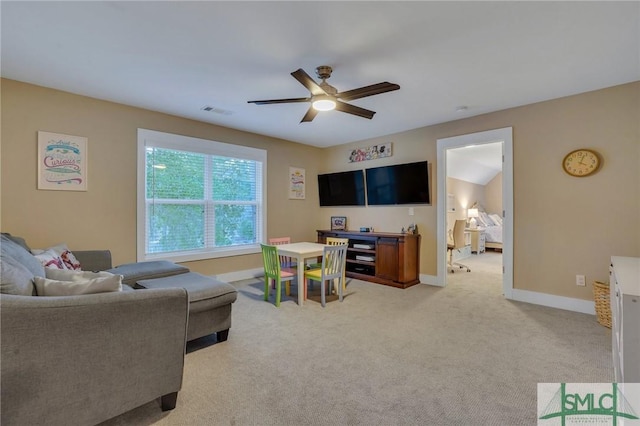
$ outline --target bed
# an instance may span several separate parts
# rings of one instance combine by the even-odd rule
[[[497,250],[502,251],[502,238],[503,234],[502,229],[502,218],[500,215],[493,213],[493,214],[480,211],[477,220],[478,226],[485,228],[485,248],[491,248]]]

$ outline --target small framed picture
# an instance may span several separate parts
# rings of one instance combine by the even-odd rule
[[[332,216],[331,219],[331,230],[347,230],[347,218],[343,216]]]

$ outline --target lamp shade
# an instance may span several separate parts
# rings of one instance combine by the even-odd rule
[[[477,223],[475,218],[479,216],[477,208],[469,208],[467,212],[469,218],[470,218],[469,222],[469,226],[472,230],[477,228]]]

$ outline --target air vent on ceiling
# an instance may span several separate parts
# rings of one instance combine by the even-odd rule
[[[233,113],[232,111],[207,105],[202,107],[201,110],[208,112],[210,112],[223,115],[230,115]]]

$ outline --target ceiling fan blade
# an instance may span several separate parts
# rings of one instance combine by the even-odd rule
[[[310,91],[312,95],[326,95],[326,93],[307,73],[301,68],[297,70],[290,74]]]
[[[335,109],[343,112],[351,114],[370,119],[374,116],[375,112],[340,101],[337,101]]]
[[[288,103],[305,102],[309,102],[311,98],[291,98],[289,99],[282,99],[268,100],[264,100],[248,101],[248,103],[253,103],[259,105],[269,104]]]
[[[312,107],[314,106],[310,106],[310,107],[305,115],[300,122],[300,123],[305,122],[310,122],[314,119],[318,112],[317,110]]]
[[[365,97],[379,94],[400,89],[399,85],[387,82],[383,82],[381,83],[375,84],[339,93],[335,95],[338,98],[345,101],[348,101]]]

